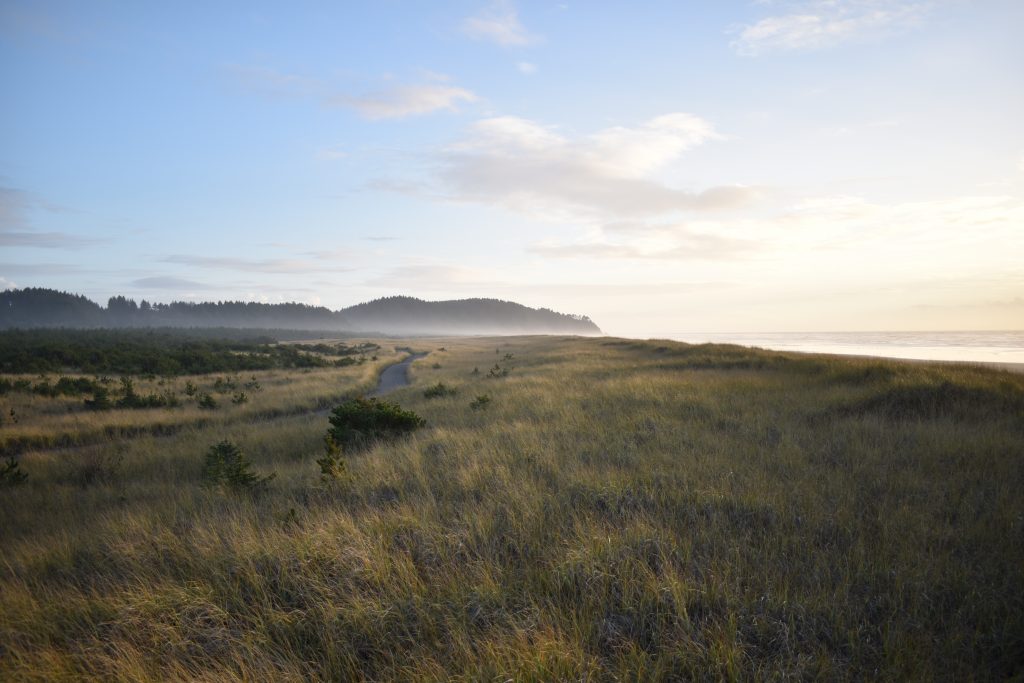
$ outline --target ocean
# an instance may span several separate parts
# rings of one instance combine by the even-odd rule
[[[691,343],[730,343],[776,350],[887,357],[891,358],[994,363],[1024,363],[1024,331],[935,331],[931,332],[827,332],[777,333],[677,333],[659,336]]]

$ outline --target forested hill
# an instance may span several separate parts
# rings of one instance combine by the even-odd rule
[[[374,330],[386,333],[465,334],[511,334],[548,333],[599,334],[600,330],[588,317],[563,314],[545,308],[533,309],[517,303],[491,299],[469,299],[431,302],[409,297],[398,296],[379,299],[344,309],[338,313],[346,329]]]
[[[600,329],[586,316],[562,314],[545,308],[536,309],[498,299],[472,299],[431,302],[404,296],[383,298],[336,311],[324,307],[293,303],[270,304],[247,302],[173,302],[168,304],[133,301],[122,296],[111,297],[105,308],[83,296],[42,288],[25,288],[0,292],[0,328],[74,327],[217,327],[318,330],[394,334],[600,334]]]

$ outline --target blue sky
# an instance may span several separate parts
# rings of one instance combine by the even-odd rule
[[[696,331],[1024,328],[1024,4],[1013,0],[762,0],[754,2],[522,2],[172,3],[18,3],[0,6],[0,287],[48,286],[83,293],[101,302],[114,293],[148,299],[304,301],[337,308],[384,295],[409,294],[431,299],[487,296],[590,315],[609,333],[640,336]]]

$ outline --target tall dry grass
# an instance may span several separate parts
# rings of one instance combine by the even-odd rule
[[[1002,679],[1024,674],[1024,377],[985,369],[811,356],[661,342],[541,338],[413,340],[413,347],[436,349],[413,366],[414,383],[390,397],[427,418],[429,426],[410,437],[347,456],[348,482],[325,486],[316,465],[327,416],[305,413],[186,426],[170,436],[119,439],[79,449],[29,452],[20,458],[29,480],[0,491],[0,678],[19,680],[549,680]],[[223,437],[240,445],[259,473],[278,473],[262,496],[226,495],[199,485],[203,453]],[[457,389],[456,395],[427,399],[424,390],[440,381]],[[487,378],[495,362],[512,369],[507,377]],[[492,400],[476,411],[469,404],[484,393]]]

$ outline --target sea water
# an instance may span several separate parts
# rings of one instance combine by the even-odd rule
[[[793,333],[676,333],[663,336],[676,340],[692,343],[729,343],[775,350],[886,357],[893,358],[971,362],[1024,363],[1024,331],[937,331],[933,332],[815,332]]]

